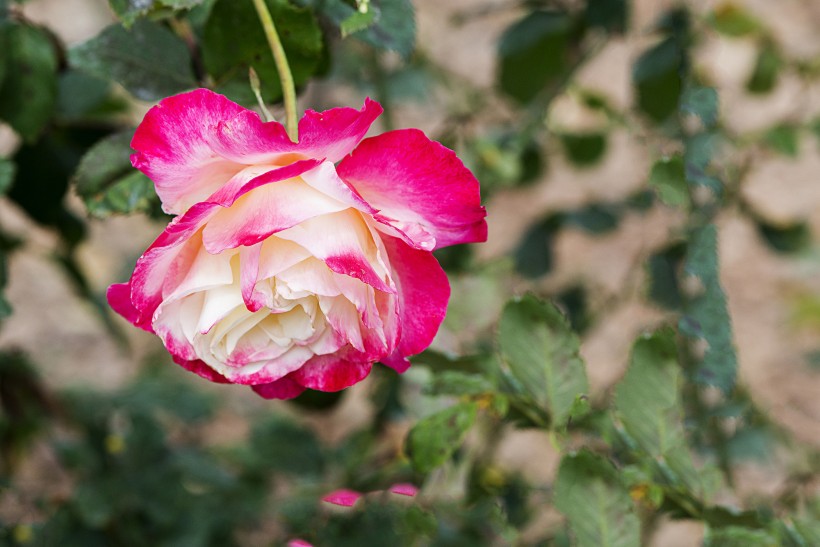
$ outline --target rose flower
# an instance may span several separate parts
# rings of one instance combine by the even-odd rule
[[[365,378],[376,361],[403,373],[409,365],[407,357],[423,351],[431,342],[445,316],[450,284],[431,251],[454,244],[486,240],[487,229],[477,181],[453,152],[414,129],[398,130],[362,140],[382,108],[369,99],[361,110],[338,108],[319,113],[308,111],[299,123],[299,143],[291,143],[281,123],[261,121],[257,114],[203,88],[164,99],[147,113],[132,139],[132,164],[153,180],[165,211],[176,216],[137,262],[129,283],[112,285],[107,292],[110,305],[131,323],[159,336],[177,364],[212,381],[248,385],[265,398],[293,398],[305,390],[338,391]]]

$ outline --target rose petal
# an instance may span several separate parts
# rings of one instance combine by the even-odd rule
[[[393,493],[411,497],[417,496],[419,490],[416,486],[410,483],[398,483],[393,485],[388,490]]]
[[[332,492],[323,497],[322,501],[340,506],[351,507],[365,494],[349,489],[341,489]]]
[[[435,248],[461,243],[485,241],[487,236],[486,213],[480,202],[479,183],[453,152],[442,145],[429,139],[418,129],[405,129],[388,132],[362,141],[356,149],[338,165],[337,170],[340,177],[356,189],[366,202],[380,211],[374,218],[393,229],[392,233],[418,248],[431,251]]]
[[[336,355],[316,355],[299,369],[287,376],[304,387],[321,391],[330,392],[338,391],[348,387],[362,380],[369,374],[372,367],[372,362],[352,362]]]
[[[313,545],[301,539],[296,538],[298,539],[293,539],[288,542],[288,547],[313,547]]]
[[[253,391],[262,397],[268,399],[290,399],[296,397],[305,391],[305,387],[286,377],[274,382],[252,386]]]
[[[449,283],[446,275],[432,253],[415,249],[399,239],[385,236],[383,240],[393,268],[399,296],[399,323],[401,327],[400,341],[395,352],[381,361],[401,374],[411,365],[405,357],[420,353],[429,346],[436,334],[445,316],[450,293]]]

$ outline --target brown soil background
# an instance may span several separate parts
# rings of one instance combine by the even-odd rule
[[[757,156],[742,188],[746,200],[770,222],[809,221],[814,248],[793,258],[775,254],[760,239],[753,224],[735,210],[726,210],[719,218],[722,279],[728,297],[740,362],[740,380],[770,417],[803,442],[820,448],[820,369],[809,366],[805,355],[820,348],[820,320],[799,321],[798,304],[820,293],[820,142],[806,135],[796,160],[766,153]],[[125,352],[112,341],[89,305],[76,297],[51,257],[56,237],[33,224],[9,202],[0,197],[0,217],[5,228],[26,238],[26,247],[12,256],[7,295],[16,311],[0,332],[0,347],[20,347],[30,354],[50,387],[83,386],[112,390],[132,378],[144,356],[159,349],[154,337],[125,326],[133,351]],[[577,231],[564,231],[556,244],[556,269],[544,286],[580,278],[593,289],[596,301],[609,302],[581,344],[595,394],[601,394],[622,375],[631,343],[638,333],[663,319],[663,313],[646,305],[641,297],[641,259],[664,241],[677,221],[668,211],[627,217],[615,233],[594,238]],[[496,193],[488,204],[490,239],[478,252],[487,262],[510,251],[528,225],[548,211],[573,207],[603,198],[618,199],[645,185],[653,154],[623,130],[615,130],[604,161],[589,170],[577,171],[558,154],[551,156],[549,173],[535,186]],[[765,129],[777,122],[810,120],[820,115],[820,85],[808,86],[792,75],[785,75],[771,95],[749,96],[743,86],[754,62],[755,45],[749,40],[732,40],[709,34],[698,48],[695,67],[718,87],[724,124],[741,134]],[[418,44],[432,59],[479,88],[492,89],[498,36],[521,12],[505,10],[455,26],[451,18],[455,13],[494,3],[475,0],[417,0]],[[140,217],[92,221],[90,237],[80,250],[82,263],[96,290],[102,292],[109,283],[126,280],[132,263],[162,228]],[[673,2],[662,0],[634,1],[630,35],[612,42],[580,72],[579,83],[604,94],[619,108],[631,105],[630,65],[648,43],[650,23]],[[820,56],[820,0],[736,0],[769,25],[787,55],[804,59]],[[48,25],[69,45],[90,38],[113,19],[104,0],[32,0],[23,7],[29,19]],[[531,432],[511,433],[498,454],[503,465],[523,469],[532,480],[548,484],[558,460],[545,435]],[[224,414],[210,432],[217,443],[241,437],[244,431],[242,415],[249,409],[270,405],[245,390],[219,386],[226,399]],[[740,501],[770,495],[785,486],[782,468],[746,466],[739,477]],[[330,417],[315,421],[329,440],[337,439],[363,420],[367,409],[362,397],[352,396]],[[435,97],[428,105],[400,104],[395,114],[398,127],[416,126],[434,134],[440,123],[435,111],[444,103]],[[321,82],[302,96],[302,107],[318,108],[330,103],[357,105],[364,99],[353,90]],[[678,522],[661,527],[652,544],[667,546],[698,545],[702,532],[696,523]],[[550,122],[580,128],[593,123],[560,97],[550,113]],[[33,464],[17,478],[21,490],[46,487],[41,465]],[[8,129],[0,126],[0,154],[17,146]],[[0,502],[0,512],[11,518],[16,512],[14,499]],[[716,5],[716,1],[694,0],[688,3],[701,11]],[[444,331],[436,343],[447,347],[455,334]],[[134,115],[137,122],[148,105],[139,105]],[[358,386],[351,391],[360,395],[367,386]]]

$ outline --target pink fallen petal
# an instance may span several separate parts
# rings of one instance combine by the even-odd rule
[[[306,541],[299,539],[293,539],[288,542],[288,547],[312,547],[314,546],[310,543]]]
[[[418,494],[419,490],[416,486],[410,483],[397,483],[390,487],[389,491],[393,493],[411,497],[414,497]]]
[[[365,494],[348,489],[341,489],[332,492],[323,497],[322,501],[341,506],[347,507],[351,507]]]

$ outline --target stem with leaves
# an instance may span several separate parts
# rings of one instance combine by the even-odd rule
[[[298,142],[298,128],[295,87],[293,77],[288,63],[287,58],[269,10],[264,0],[252,0],[263,28],[275,62],[280,79],[283,93],[286,116],[285,124],[288,135],[293,142]]]

